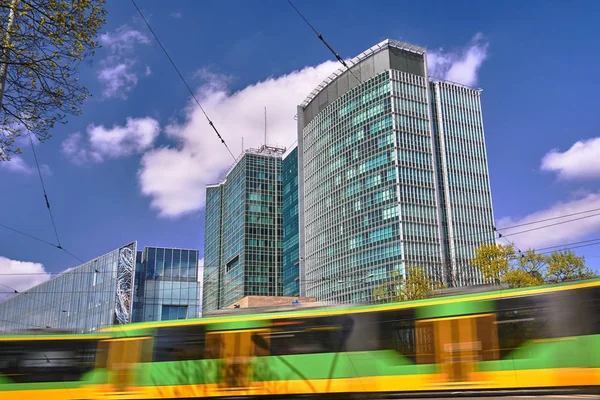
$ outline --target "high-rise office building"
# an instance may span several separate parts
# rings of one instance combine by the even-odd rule
[[[493,219],[479,96],[480,91],[445,82],[430,82],[427,72],[426,52],[424,48],[388,39],[372,47],[349,62],[350,69],[337,70],[314,90],[298,108],[300,280],[300,295],[341,302],[368,302],[373,289],[388,280],[395,271],[404,276],[408,266],[423,268],[432,279],[458,285],[481,282],[481,275],[468,266],[468,261],[479,243],[493,240]],[[476,221],[469,218],[474,211],[479,213]],[[463,188],[474,189],[467,193]]]
[[[281,296],[283,292],[282,261],[282,155],[286,149],[264,145],[259,149],[248,149],[238,158],[221,183],[206,186],[206,212],[204,262],[203,314],[226,307],[248,295]]]
[[[296,147],[284,157],[282,164],[282,186],[283,240],[283,296],[299,296],[299,229],[298,206],[298,148]]]
[[[475,255],[475,248],[482,243],[494,243],[493,214],[480,98],[481,90],[450,83],[433,81],[430,85],[432,98],[433,137],[435,142],[439,190],[442,233],[444,255],[448,272],[447,276],[452,278],[449,284],[459,286],[481,282],[479,272],[471,266],[470,262]]]
[[[33,329],[58,329],[84,333],[96,331],[102,327],[133,322],[192,318],[199,317],[198,250],[147,247],[142,251],[137,251],[137,242],[132,242],[58,275],[47,281],[0,302],[0,331],[15,331]]]

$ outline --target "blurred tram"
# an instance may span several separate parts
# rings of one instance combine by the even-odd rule
[[[347,398],[351,395],[440,396],[466,392],[536,392],[555,393],[600,392],[600,279],[529,288],[461,294],[403,303],[309,308],[272,312],[255,310],[190,320],[165,321],[114,326],[95,334],[80,335],[53,333],[35,333],[0,337],[0,399],[131,399],[247,397],[341,396]]]

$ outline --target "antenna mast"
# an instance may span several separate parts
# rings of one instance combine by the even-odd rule
[[[265,122],[264,131],[264,144],[266,147],[267,143],[267,110],[265,106],[264,111]]]

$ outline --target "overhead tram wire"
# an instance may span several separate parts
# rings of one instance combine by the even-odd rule
[[[500,228],[496,228],[499,230],[506,230],[538,223],[564,218],[572,216],[584,214],[593,212],[600,211],[600,208],[593,208],[595,209],[591,209],[583,211],[572,213],[554,217],[547,218],[535,221],[508,226]]]
[[[236,158],[210,118],[204,109],[193,91],[170,56],[160,40],[145,17],[141,10],[136,3],[135,0],[131,0],[133,4],[149,29],[155,39],[170,62],[191,95],[197,104],[207,120],[209,124],[212,128],[235,162]]]
[[[561,244],[535,249],[537,251],[541,250],[556,249],[537,253],[538,254],[548,254],[557,251],[573,250],[579,248],[595,246],[600,245],[600,237],[598,238],[582,241]],[[306,282],[320,282],[337,280],[350,277],[354,274],[341,274],[327,277],[306,280]],[[32,293],[28,292],[29,289],[20,292],[11,287],[1,284],[0,285],[12,290],[9,292],[0,291],[0,294],[20,294],[31,295]],[[45,274],[46,273],[25,272],[21,273],[0,273],[0,276],[21,276]],[[87,290],[63,291],[59,291],[45,290],[38,293],[87,293]],[[343,283],[349,283],[360,282],[363,278],[359,278],[357,279],[344,281]],[[98,291],[101,293],[113,292],[111,289],[106,291]],[[70,274],[75,274],[79,272],[73,270]],[[53,274],[51,272],[50,275],[60,275],[60,273]],[[86,273],[92,273],[90,272],[83,272]]]
[[[292,2],[291,0],[287,0],[291,6],[311,29],[317,36],[336,58],[358,81],[362,83],[362,79],[358,78],[339,54],[335,52],[333,48],[327,43],[323,37],[314,27],[304,16]]]
[[[46,206],[50,216],[51,221],[54,231],[57,242],[58,244],[56,248],[63,249],[61,245],[56,226],[48,197],[42,175],[32,138],[31,137],[32,133],[28,132],[29,141],[34,157],[44,196]]]
[[[2,227],[6,229],[38,241],[58,249],[64,252],[80,262],[82,263],[86,262],[80,258],[75,255],[61,246],[45,240],[27,233],[16,229],[4,224],[0,223],[0,227]]]
[[[48,211],[50,216],[51,221],[54,231],[57,242],[56,248],[66,253],[72,257],[83,263],[84,261],[79,258],[62,246],[59,237],[56,225],[50,205],[40,167],[35,149],[32,138],[32,133],[28,131],[29,140],[34,157],[37,169],[41,184],[46,205]]]

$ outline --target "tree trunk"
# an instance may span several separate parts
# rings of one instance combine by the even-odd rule
[[[6,47],[3,52],[2,57],[2,62],[0,65],[0,107],[2,107],[3,101],[3,96],[5,89],[6,79],[8,68],[8,62],[10,50],[11,34],[14,27],[16,16],[16,8],[20,0],[12,0],[10,7],[8,22],[6,30],[4,37],[4,43]]]

